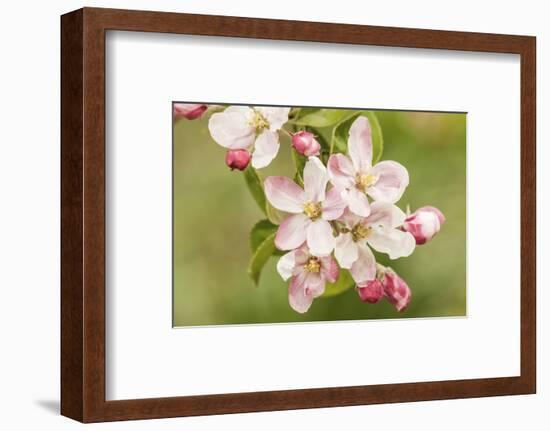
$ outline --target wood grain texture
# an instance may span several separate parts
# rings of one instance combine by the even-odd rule
[[[534,393],[536,386],[535,273],[536,242],[535,153],[535,41],[534,37],[335,24],[169,13],[85,8],[62,16],[62,179],[61,184],[62,206],[62,260],[61,277],[62,315],[61,336],[62,414],[83,422],[91,422],[308,408]],[[521,55],[521,376],[515,377],[327,388],[112,401],[105,400],[105,35],[106,30],[121,30],[317,42],[506,53]]]

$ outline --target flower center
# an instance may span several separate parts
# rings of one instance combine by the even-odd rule
[[[359,174],[358,172],[355,179],[356,187],[360,190],[364,192],[371,186],[375,184],[377,179],[374,175],[370,174]]]
[[[371,231],[371,228],[363,225],[361,224],[357,224],[351,231],[354,242],[357,242],[368,237]]]
[[[254,114],[250,120],[249,119],[249,124],[253,127],[258,130],[264,129],[269,127],[269,123],[266,119],[262,114],[258,112],[254,112]]]
[[[322,212],[322,208],[320,203],[308,202],[306,202],[303,206],[304,213],[311,219],[314,220],[318,219],[321,216]]]
[[[321,264],[319,258],[313,256],[308,259],[308,260],[304,267],[305,270],[310,273],[319,273],[321,268]]]

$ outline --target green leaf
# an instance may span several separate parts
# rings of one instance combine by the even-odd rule
[[[325,287],[325,291],[321,297],[330,297],[338,295],[344,292],[353,287],[354,287],[355,283],[348,270],[344,269],[340,269],[339,277],[335,283],[327,283]]]
[[[244,176],[249,190],[252,196],[264,214],[267,214],[266,209],[266,199],[265,194],[263,188],[262,182],[255,169],[250,165],[244,172]]]
[[[295,179],[297,183],[301,186],[303,186],[303,170],[307,161],[307,157],[299,153],[293,148],[291,148],[292,157],[296,171]]]
[[[248,269],[248,273],[251,278],[256,286],[258,285],[262,269],[265,265],[271,256],[276,252],[276,248],[274,243],[275,233],[274,233],[265,238],[265,239],[258,247],[252,256],[249,265]]]
[[[294,124],[302,126],[321,127],[326,127],[331,126],[339,122],[347,116],[349,115],[350,110],[334,109],[312,108],[302,108],[291,122]]]
[[[249,239],[250,241],[250,246],[253,253],[257,250],[260,245],[264,242],[266,238],[277,232],[278,226],[266,219],[263,219],[256,223],[251,230]]]
[[[358,111],[338,124],[333,130],[331,145],[331,154],[336,152],[343,153],[347,153],[347,144],[349,136],[349,131],[354,121],[360,116],[365,116],[369,121],[371,127],[373,148],[373,164],[377,163],[382,156],[383,148],[383,136],[381,128],[375,113],[372,111]]]

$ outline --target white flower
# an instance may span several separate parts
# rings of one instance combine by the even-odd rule
[[[211,116],[208,127],[212,138],[220,145],[231,150],[243,149],[252,152],[252,166],[257,169],[268,166],[278,153],[279,147],[279,140],[278,131],[288,120],[290,108],[262,107],[230,106],[222,112],[216,113]]]
[[[415,238],[408,232],[404,232],[399,228],[403,223],[406,216],[397,206],[384,202],[373,202],[371,206],[371,214],[365,218],[357,216],[347,209],[338,220],[343,224],[339,235],[336,239],[335,250],[335,257],[341,267],[350,269],[351,274],[356,283],[361,284],[376,277],[376,262],[370,246],[379,252],[388,254],[391,259],[409,256],[415,249]]]
[[[264,183],[266,198],[277,209],[291,214],[279,226],[275,239],[275,246],[281,250],[294,250],[306,242],[312,254],[316,256],[327,256],[332,252],[335,242],[331,225],[329,221],[335,220],[342,215],[346,204],[341,198],[339,191],[333,188],[327,191],[328,175],[325,167],[318,158],[311,156],[305,166],[304,171],[304,190],[289,178],[277,176],[267,177]]]
[[[409,182],[409,176],[405,167],[394,161],[382,161],[372,167],[372,140],[370,124],[366,117],[360,116],[354,122],[349,130],[348,148],[349,158],[342,154],[332,154],[328,162],[328,170],[332,184],[342,191],[342,196],[347,202],[350,210],[357,215],[365,217],[370,214],[370,205],[366,194],[376,201],[395,203],[400,199]]]

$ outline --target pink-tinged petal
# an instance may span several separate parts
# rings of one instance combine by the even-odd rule
[[[322,215],[323,219],[328,220],[333,220],[337,219],[341,217],[348,203],[341,197],[341,191],[335,188],[331,188],[326,194],[326,198],[322,203]]]
[[[325,279],[318,273],[308,273],[306,279],[304,283],[305,294],[314,298],[321,296],[324,292],[325,288]]]
[[[308,217],[303,214],[295,214],[286,218],[278,228],[275,238],[275,245],[280,250],[292,250],[300,246],[306,239],[306,231],[310,221]]]
[[[442,225],[445,221],[445,218],[441,211],[434,207],[426,206],[415,211],[414,213],[407,217],[402,226],[402,230],[409,232],[414,236],[417,245],[421,245],[431,240],[439,231]]]
[[[279,150],[280,145],[279,142],[278,132],[264,131],[258,137],[255,142],[255,148],[252,157],[252,166],[257,169],[263,168],[269,165],[276,156]]]
[[[299,313],[304,313],[308,311],[313,301],[313,296],[306,293],[306,289],[304,285],[306,281],[308,273],[304,271],[297,275],[292,278],[289,287],[289,303],[292,308]]]
[[[348,151],[356,171],[364,173],[369,170],[372,165],[372,140],[370,124],[367,118],[363,116],[359,116],[353,123],[349,132],[348,147]]]
[[[371,213],[365,222],[368,226],[387,229],[400,227],[404,223],[406,216],[402,210],[395,205],[387,202],[376,201],[376,202],[371,203]]]
[[[277,107],[255,107],[254,109],[262,115],[268,122],[270,131],[276,131],[280,129],[288,120],[288,116],[291,108]]]
[[[396,274],[389,270],[384,276],[383,283],[385,294],[390,302],[393,304],[398,312],[403,311],[409,304],[411,300],[412,294],[410,289],[403,279],[402,279]]]
[[[334,252],[336,259],[341,267],[347,269],[351,268],[352,264],[358,259],[358,249],[357,245],[353,240],[351,233],[341,233],[336,238],[335,243],[335,247]]]
[[[302,213],[305,200],[304,191],[295,183],[290,178],[279,176],[272,176],[266,178],[264,182],[264,187],[267,200],[277,209],[283,211],[293,213]]]
[[[382,161],[374,166],[369,172],[377,178],[377,182],[366,191],[374,200],[379,201],[394,203],[400,199],[409,183],[409,177],[407,169],[400,164],[394,161]]]
[[[367,195],[354,187],[342,192],[342,196],[346,201],[351,212],[359,216],[364,217],[368,217],[371,211]]]
[[[306,243],[304,242],[300,247],[295,250],[294,249],[295,255],[295,260],[296,268],[304,269],[302,267],[306,264],[311,256],[311,255],[308,248]],[[299,273],[295,269],[295,274]]]
[[[376,275],[376,261],[374,256],[372,252],[369,247],[365,244],[360,244],[358,247],[358,259],[351,265],[350,272],[352,277],[357,284],[361,284],[374,279]]]
[[[345,189],[354,187],[356,171],[350,159],[346,156],[342,154],[334,154],[331,155],[327,164],[328,171],[331,183],[338,189]]]
[[[325,256],[330,254],[334,248],[335,240],[330,223],[323,219],[318,219],[318,220],[311,222],[307,229],[307,244],[312,255],[317,256]]]
[[[411,255],[415,248],[416,243],[414,238],[410,233],[395,229],[373,229],[367,239],[369,245],[379,252],[388,254],[391,260]]]
[[[357,286],[357,290],[360,297],[361,301],[370,303],[374,304],[380,301],[384,295],[384,289],[383,285],[381,281],[375,278],[376,279],[361,284]]]
[[[296,264],[295,257],[295,252],[294,250],[287,253],[280,258],[277,264],[277,270],[281,277],[286,281],[293,275]]]
[[[321,265],[321,276],[327,281],[331,283],[336,282],[339,276],[339,268],[337,262],[330,256],[320,257]]]
[[[350,208],[346,208],[343,213],[342,216],[337,220],[340,222],[344,224],[348,229],[352,229],[359,223],[364,221],[364,218],[353,213],[348,209]],[[348,192],[344,192],[342,193],[346,193]]]
[[[223,147],[230,149],[247,149],[253,145],[255,137],[255,129],[250,125],[247,117],[252,110],[246,107],[228,107],[225,111],[213,114],[209,121],[208,127],[213,140]]]
[[[208,105],[202,104],[193,104],[177,103],[173,103],[173,114],[175,118],[185,118],[189,120],[193,120],[201,117],[204,112],[208,109]]]
[[[311,156],[308,160],[305,165],[303,173],[305,196],[306,201],[315,202],[322,202],[325,198],[326,187],[328,180],[328,175],[325,167],[322,163],[319,158]]]

